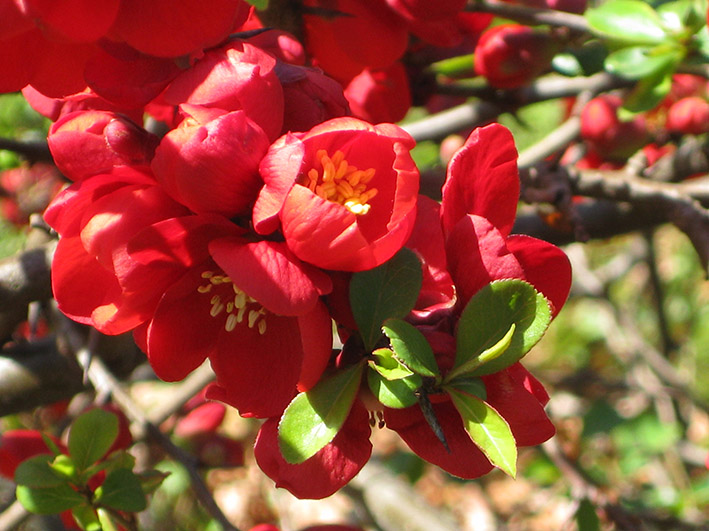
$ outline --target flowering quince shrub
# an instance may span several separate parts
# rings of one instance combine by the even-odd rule
[[[336,82],[305,62],[304,49],[288,34],[260,30],[226,38],[223,32],[243,25],[239,2],[219,3],[229,14],[223,27],[210,17],[190,35],[184,47],[127,22],[137,3],[115,1],[115,14],[101,13],[113,39],[106,41],[98,29],[83,40],[98,48],[83,70],[91,88],[54,101],[31,79],[25,96],[54,120],[47,140],[57,167],[71,181],[44,212],[45,221],[60,235],[52,267],[52,287],[59,309],[68,317],[110,336],[131,332],[159,379],[180,381],[208,359],[217,378],[174,426],[174,436],[193,448],[205,464],[241,465],[242,445],[216,434],[229,404],[242,416],[264,419],[255,443],[255,459],[268,477],[300,498],[324,498],[346,485],[370,458],[372,425],[392,429],[420,457],[461,478],[476,478],[496,467],[515,477],[518,447],[540,444],[555,433],[543,409],[549,398],[542,386],[520,363],[564,304],[570,288],[570,264],[561,250],[542,240],[511,234],[520,191],[512,134],[498,123],[474,130],[450,160],[440,203],[419,194],[419,172],[411,153],[417,143],[394,123],[378,123],[355,84],[343,89],[356,75],[398,68],[410,32],[435,41],[436,28],[457,27],[463,42],[462,1],[451,1],[434,11],[424,2],[343,2],[338,6],[354,15],[334,23],[306,18],[307,47],[325,70],[347,56],[351,69]],[[103,508],[132,512],[144,508],[144,494],[114,504],[108,488],[120,479],[133,488],[141,482],[127,467],[96,465],[113,435],[108,429],[100,454],[78,457],[70,437],[68,455],[52,447],[54,457],[34,458],[43,478],[37,483],[19,473],[20,498],[30,510],[49,510],[26,501],[58,485],[71,495],[55,510],[71,509],[82,526],[101,517]],[[373,16],[386,26],[387,54],[380,55],[374,41],[361,48],[341,39],[338,28],[367,24]],[[122,61],[135,61],[152,73],[135,86],[112,83],[123,71]],[[147,131],[136,107],[166,124],[164,135]],[[34,20],[48,28],[65,20],[45,5]],[[102,466],[108,471],[103,484],[86,499],[85,484]],[[160,32],[179,31],[171,17]],[[167,7],[157,1],[151,8],[159,15]],[[333,350],[333,329],[343,346]],[[358,103],[353,117],[346,95]],[[246,27],[260,27],[253,16]]]
[[[160,485],[164,475],[156,471],[146,471],[139,474],[134,474],[135,458],[125,451],[133,442],[125,417],[112,412],[112,407],[90,409],[72,421],[66,446],[56,439],[33,430],[8,430],[0,436],[0,476],[15,480],[17,499],[30,511],[40,514],[61,513],[63,522],[71,529],[114,529],[118,525],[135,526],[130,515],[147,507],[147,495]]]
[[[73,181],[46,210],[45,219],[61,235],[52,267],[53,290],[61,312],[108,335],[131,331],[159,377],[168,381],[181,380],[208,358],[217,377],[205,396],[235,407],[242,416],[265,419],[254,448],[259,465],[274,481],[300,497],[323,498],[345,485],[370,458],[370,421],[380,419],[422,457],[465,479],[480,476],[495,466],[515,475],[517,446],[537,445],[555,432],[543,409],[548,397],[540,385],[518,362],[543,334],[551,318],[563,305],[570,285],[570,267],[561,250],[537,239],[510,235],[519,189],[512,136],[499,124],[476,130],[451,160],[441,205],[419,195],[419,173],[410,153],[416,142],[399,127],[343,116],[347,105],[325,105],[331,114],[314,114],[285,88],[298,68],[246,41],[235,40],[211,51],[169,83],[159,100],[178,108],[170,130],[159,139],[123,114],[110,110],[81,109],[64,114],[49,131],[49,146],[62,172]],[[305,91],[308,102],[339,101],[333,88],[313,77],[323,89]],[[332,353],[334,319],[345,347]],[[175,434],[192,437],[187,418]]]

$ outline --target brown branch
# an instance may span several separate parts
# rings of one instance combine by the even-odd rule
[[[116,403],[128,417],[136,431],[147,435],[163,448],[169,455],[183,466],[189,474],[193,490],[200,502],[210,515],[227,531],[239,531],[236,527],[231,524],[217,504],[202,477],[197,467],[197,459],[193,456],[175,445],[167,435],[163,434],[157,426],[148,420],[144,412],[121,386],[119,382],[103,362],[89,347],[92,341],[83,341],[69,330],[68,336],[76,352],[76,359],[81,365],[97,392],[108,392]]]
[[[32,162],[54,162],[46,141],[22,141],[0,137],[0,150],[6,150],[14,152],[22,156]]]
[[[586,33],[590,30],[588,24],[584,16],[561,11],[547,9],[535,8],[492,0],[477,0],[466,8],[467,11],[474,12],[481,12],[490,13],[500,17],[513,20],[528,25],[547,25],[567,28],[577,32]]]

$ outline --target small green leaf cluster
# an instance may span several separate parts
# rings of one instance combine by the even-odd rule
[[[662,3],[655,7],[641,0],[610,0],[595,8],[588,9],[585,15],[592,32],[608,44],[610,52],[605,59],[604,68],[608,72],[637,82],[622,108],[628,113],[639,113],[653,108],[670,92],[672,76],[682,61],[696,58],[706,62],[709,50],[709,37],[706,26],[706,3],[702,0],[678,0]]]
[[[134,474],[135,459],[124,450],[117,450],[106,456],[118,435],[119,423],[115,414],[97,408],[84,413],[77,417],[71,425],[68,442],[68,453],[63,452],[51,439],[45,436],[44,440],[53,453],[38,455],[23,461],[15,471],[16,492],[17,498],[28,511],[39,514],[55,514],[70,510],[77,524],[84,530],[91,531],[116,529],[123,517],[119,514],[143,511],[147,505],[146,495],[159,486],[164,476],[151,473],[140,475]],[[93,489],[92,485],[99,481],[97,474],[104,475],[101,485]]]
[[[404,319],[414,307],[422,284],[421,264],[415,253],[405,248],[389,261],[378,268],[353,275],[350,285],[351,306],[363,345],[363,355],[359,361],[323,380],[313,388],[296,396],[284,413],[279,424],[279,445],[285,461],[295,464],[304,462],[332,441],[342,427],[363,383],[383,407],[397,409],[418,406],[443,445],[448,448],[429,398],[434,395],[447,396],[459,412],[465,429],[490,462],[512,476],[516,474],[516,443],[508,423],[486,400],[486,388],[482,377],[503,370],[520,360],[542,337],[552,319],[548,301],[527,282],[516,279],[494,281],[475,294],[460,315],[457,327],[455,360],[452,367],[440,367],[436,354],[422,331]]]

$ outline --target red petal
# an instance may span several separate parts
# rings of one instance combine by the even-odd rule
[[[472,441],[468,433],[464,430],[462,420],[452,403],[448,401],[433,405],[436,417],[443,431],[450,450],[450,454],[436,436],[426,421],[418,405],[404,409],[385,409],[384,416],[387,427],[397,432],[399,435],[414,452],[425,460],[438,466],[456,476],[467,479],[472,479],[488,473],[493,467],[481,451]]]
[[[30,16],[39,18],[41,24],[59,33],[67,39],[78,42],[89,42],[97,40],[105,34],[113,23],[117,14],[120,0],[103,0],[99,2],[92,0],[66,0],[59,2],[52,0],[25,0],[23,3],[28,11]]]
[[[461,219],[467,214],[474,214],[488,219],[504,236],[508,235],[514,222],[519,192],[519,180],[517,168],[517,153],[512,135],[505,127],[498,124],[493,124],[473,130],[464,146],[455,153],[448,166],[446,182],[443,187],[443,198],[441,210],[443,228],[447,236]]]
[[[332,350],[332,321],[325,305],[318,301],[313,311],[303,316],[298,317],[304,356],[298,386],[298,392],[307,391],[317,384],[331,356]]]
[[[267,327],[262,335],[256,327],[249,328],[245,320],[230,332],[226,331],[223,325],[215,333],[218,344],[214,352],[209,356],[212,367],[217,376],[217,382],[210,387],[207,394],[208,398],[223,401],[236,408],[242,416],[264,418],[279,415],[295,395],[303,360],[303,355],[298,318],[268,314],[264,317]],[[219,316],[213,320],[224,323],[224,316]],[[203,312],[208,313],[208,306]]]
[[[117,32],[127,43],[144,53],[160,57],[175,57],[219,44],[235,26],[243,23],[248,13],[248,7],[240,0],[213,0],[206,2],[199,0],[182,0],[178,3],[171,0],[121,0],[121,8],[113,31]]]
[[[472,215],[467,215],[459,221],[449,235],[446,244],[447,255],[449,262],[449,270],[456,286],[461,304],[465,305],[474,294],[484,286],[494,280],[514,278],[525,280],[524,270],[513,254],[507,249],[506,240],[502,235],[487,219]]]
[[[278,315],[293,316],[301,315],[312,310],[319,296],[331,292],[332,284],[328,276],[323,272],[297,260],[282,242],[261,241],[248,243],[241,239],[231,238],[221,238],[210,243],[209,248],[213,258],[227,274],[235,285],[270,311]]]
[[[331,495],[344,486],[357,474],[369,459],[372,449],[369,439],[371,431],[368,421],[368,412],[360,402],[356,400],[342,428],[331,442],[312,457],[301,464],[289,464],[283,459],[278,446],[278,418],[271,418],[262,425],[255,444],[254,451],[258,465],[268,476],[276,482],[276,486],[287,489],[297,497],[303,499],[321,499]]]
[[[512,252],[524,270],[524,274],[527,280],[550,301],[554,317],[559,313],[567,298],[570,290],[572,279],[572,272],[569,260],[565,253],[559,248],[548,242],[523,235],[511,235],[506,241],[508,249]]]
[[[171,131],[162,139],[151,165],[156,177],[170,195],[197,213],[214,212],[230,217],[249,212],[263,183],[258,173],[258,167],[269,146],[269,141],[262,129],[249,119],[242,110],[225,114],[205,123],[194,124],[194,120],[185,120],[178,128]]]
[[[452,279],[447,268],[444,238],[440,223],[440,205],[435,201],[425,196],[419,196],[418,200],[416,221],[412,234],[406,243],[406,247],[416,251],[422,263],[423,277],[422,287],[416,304],[414,313],[419,317],[424,318],[432,311],[442,308],[450,308],[455,302],[456,297]]]
[[[198,287],[205,283],[201,276],[203,271],[214,270],[213,264],[208,263],[201,267],[195,267],[166,291],[156,309],[147,333],[147,356],[158,377],[167,381],[177,381],[182,379],[201,364],[207,356],[215,352],[217,337],[223,326],[223,318],[219,320],[210,316],[210,296],[197,291]]]
[[[530,446],[539,444],[551,438],[555,432],[554,426],[546,415],[542,404],[510,371],[506,369],[483,378],[487,391],[487,402],[501,414],[509,424],[518,446]]]

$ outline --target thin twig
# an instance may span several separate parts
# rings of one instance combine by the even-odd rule
[[[590,30],[585,18],[581,15],[549,9],[534,8],[516,4],[512,4],[493,0],[477,0],[468,6],[465,10],[473,12],[481,12],[490,13],[495,15],[522,23],[534,26],[544,24],[557,27],[563,27],[577,32],[586,33]]]
[[[76,351],[79,362],[86,359],[90,360],[88,366],[83,367],[97,392],[108,390],[113,398],[132,423],[136,424],[138,428],[152,438],[174,459],[184,466],[190,476],[192,487],[198,499],[210,515],[227,531],[238,531],[219,508],[196,466],[196,459],[190,454],[179,448],[154,424],[149,421],[142,410],[123,389],[118,381],[106,367],[101,359],[86,352],[87,346],[81,345]]]

